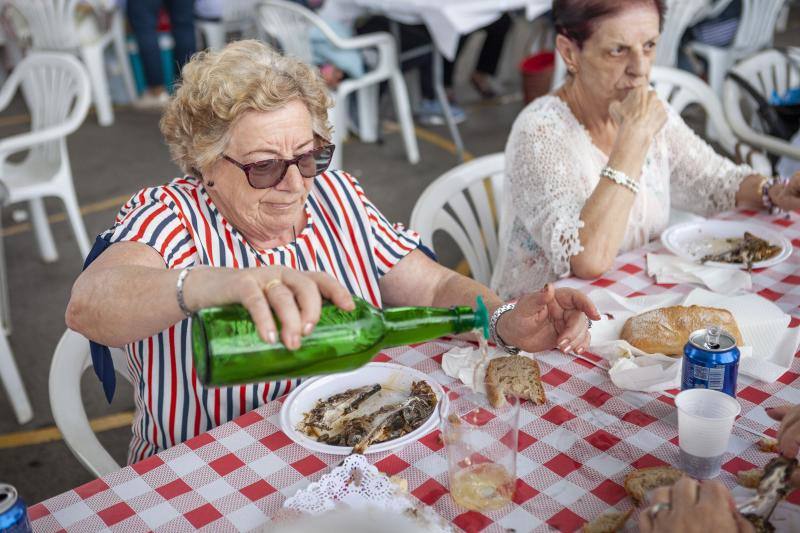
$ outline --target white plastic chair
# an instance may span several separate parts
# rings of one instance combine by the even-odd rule
[[[655,64],[670,67],[676,67],[679,48],[682,36],[698,14],[705,9],[704,3],[696,0],[668,0],[667,9],[662,31],[656,49],[656,55]]]
[[[749,144],[763,149],[770,153],[800,160],[800,149],[785,140],[763,133],[755,113],[756,105],[752,98],[733,80],[726,78],[723,93],[723,104],[725,115],[734,133]],[[789,52],[794,61],[790,60],[782,53],[776,50],[767,50],[737,64],[732,70],[746,80],[768,100],[774,90],[783,95],[788,88],[800,86],[800,48],[794,48]]]
[[[40,253],[45,262],[57,261],[58,254],[49,225],[43,201],[44,197],[59,197],[64,203],[66,212],[82,256],[88,255],[90,247],[74,188],[66,141],[66,137],[77,129],[84,122],[90,103],[90,85],[84,66],[69,54],[50,52],[37,52],[29,55],[15,68],[0,91],[0,110],[6,108],[19,87],[31,114],[31,131],[0,139],[0,178],[9,189],[9,203],[29,201],[33,227]],[[25,150],[29,152],[21,162],[8,162],[8,156]]]
[[[4,0],[4,6],[12,6],[22,14],[29,28],[33,51],[59,51],[71,53],[81,58],[88,70],[99,124],[106,127],[114,123],[114,116],[105,65],[104,50],[112,45],[121,70],[125,86],[131,100],[135,100],[137,96],[125,40],[124,21],[121,11],[117,9],[108,14],[110,21],[108,29],[90,42],[81,42],[79,26],[77,20],[77,9],[79,4],[86,3],[82,0]]]
[[[10,333],[10,324],[8,289],[6,273],[3,241],[0,237],[0,379],[4,387],[17,419],[20,424],[28,423],[33,417],[33,410],[22,380],[7,338]],[[4,184],[0,183],[0,206],[5,205],[8,198],[8,191]]]
[[[467,261],[473,278],[487,286],[490,282],[493,269],[498,256],[498,236],[499,220],[495,220],[495,216],[499,216],[503,190],[505,156],[502,152],[481,157],[460,165],[445,173],[430,184],[418,199],[412,212],[409,227],[420,234],[422,242],[433,250],[433,235],[441,229],[454,240]],[[487,185],[491,191],[491,198],[488,192]]]
[[[763,49],[771,47],[776,24],[780,13],[787,0],[742,0],[742,13],[734,40],[728,47],[718,47],[694,41],[689,44],[690,49],[707,60],[708,64],[708,81],[715,93],[721,96],[724,79],[727,72],[737,61]]]
[[[97,478],[117,470],[121,467],[100,443],[91,427],[83,405],[81,391],[81,378],[84,372],[92,366],[89,341],[77,332],[67,329],[60,339],[53,356],[49,376],[49,398],[54,421],[62,434],[66,444],[81,464]],[[111,354],[115,371],[130,382],[126,353],[122,349],[111,348]]]
[[[650,80],[658,94],[669,103],[676,112],[681,113],[691,104],[696,104],[702,107],[711,126],[706,132],[706,136],[718,142],[721,147],[731,156],[737,155],[747,162],[758,172],[764,175],[771,175],[771,166],[769,160],[763,152],[756,151],[753,147],[740,143],[724,116],[721,102],[709,85],[696,76],[685,71],[674,68],[654,66],[651,71]]]
[[[220,50],[226,43],[227,35],[232,32],[238,32],[244,37],[255,35],[255,26],[254,22],[255,8],[258,0],[223,0],[222,5],[222,16],[220,20],[209,20],[197,18],[195,22],[196,30],[199,36],[198,43],[202,41],[209,50]]]
[[[333,31],[324,20],[313,12],[297,4],[282,0],[267,0],[258,5],[258,18],[261,30],[278,42],[284,52],[308,63],[313,61],[309,33],[314,26],[337,48],[348,50],[360,50],[377,49],[377,61],[375,67],[359,78],[342,80],[334,94],[335,106],[332,111],[333,143],[338,145],[333,157],[332,168],[342,168],[343,141],[346,135],[349,118],[347,107],[349,94],[356,92],[359,118],[359,132],[363,141],[372,141],[377,135],[379,84],[385,81],[389,83],[409,163],[416,164],[419,160],[419,152],[406,84],[399,66],[395,39],[388,32],[378,32],[344,39]]]

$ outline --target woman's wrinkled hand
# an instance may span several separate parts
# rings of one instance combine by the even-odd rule
[[[800,449],[800,405],[788,405],[777,407],[765,409],[766,413],[773,419],[781,422],[777,437],[778,441],[778,450],[784,456],[791,459],[796,458]],[[796,469],[792,477],[792,483],[795,488],[800,488],[800,469]]]
[[[194,310],[207,306],[203,302],[230,303],[240,303],[248,310],[255,324],[260,337],[265,341],[273,343],[277,341],[276,316],[281,325],[280,339],[288,349],[295,350],[301,346],[301,337],[311,333],[319,320],[323,299],[328,300],[343,310],[353,310],[355,306],[351,296],[345,287],[328,274],[316,272],[303,272],[281,266],[267,266],[257,268],[235,269],[199,269],[188,276],[184,288],[187,305]]]
[[[706,481],[701,484],[691,478],[683,477],[671,487],[663,487],[653,490],[649,498],[650,507],[643,509],[639,516],[639,528],[642,533],[704,533],[720,531],[746,533],[754,532],[753,526],[737,512],[730,492],[719,481]]]
[[[611,117],[617,124],[621,133],[628,132],[639,135],[648,143],[664,125],[667,120],[667,113],[664,105],[658,97],[656,92],[648,86],[643,86],[631,90],[623,100],[612,102],[609,107],[609,113]]]
[[[576,290],[567,288],[555,289],[549,283],[541,291],[522,296],[518,301],[514,310],[505,314],[498,323],[498,332],[503,341],[528,352],[536,352],[556,348],[565,353],[574,352],[581,353],[587,349],[590,342],[589,319],[599,320],[600,316],[594,305],[586,295]]]
[[[781,209],[788,211],[795,210],[800,210],[800,172],[796,172],[787,183],[773,186],[774,192],[770,189],[770,196],[774,204]]]

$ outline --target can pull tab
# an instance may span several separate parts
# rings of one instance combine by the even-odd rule
[[[719,349],[720,345],[719,339],[720,339],[721,330],[720,326],[714,325],[706,327],[706,336],[705,343],[708,348],[715,349]]]

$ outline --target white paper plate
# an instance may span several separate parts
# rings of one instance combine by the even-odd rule
[[[673,254],[690,261],[699,262],[702,257],[711,253],[716,253],[713,249],[714,243],[727,238],[742,238],[745,231],[749,232],[775,245],[782,247],[782,252],[767,260],[754,263],[752,268],[763,268],[773,266],[782,262],[791,256],[793,248],[789,239],[777,232],[757,224],[745,222],[708,220],[703,222],[688,222],[674,225],[666,229],[661,236],[662,243]],[[738,263],[707,262],[706,265],[732,269],[743,269],[745,265]]]
[[[427,382],[436,394],[439,402],[430,417],[417,429],[399,438],[385,442],[372,445],[367,448],[366,454],[382,452],[399,448],[422,437],[438,427],[440,403],[448,401],[441,386],[429,376],[415,369],[392,363],[370,363],[355,371],[324,376],[307,380],[290,394],[285,401],[280,412],[280,426],[286,435],[305,448],[316,452],[347,456],[352,451],[352,447],[334,446],[318,442],[296,429],[304,414],[312,409],[320,399],[324,399],[348,389],[374,384],[384,384],[391,383],[394,387],[410,389],[412,382],[421,380]]]

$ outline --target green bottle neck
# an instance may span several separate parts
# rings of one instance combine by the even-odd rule
[[[449,335],[454,335],[482,328],[485,320],[480,313],[467,306],[459,306],[454,308],[411,307],[388,308],[383,310],[386,332],[381,345],[385,347],[401,346],[423,342]]]

